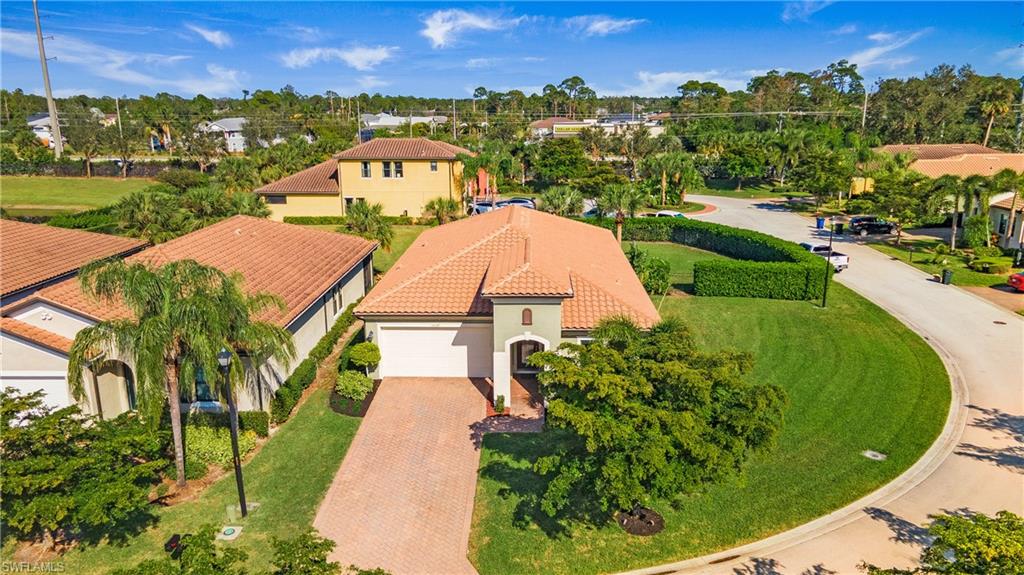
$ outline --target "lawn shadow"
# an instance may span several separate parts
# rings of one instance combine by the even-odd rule
[[[547,514],[541,507],[541,502],[551,478],[536,473],[533,469],[533,464],[538,458],[565,451],[566,445],[565,436],[556,432],[528,433],[488,434],[483,441],[487,449],[497,454],[494,460],[484,465],[480,471],[480,476],[503,484],[497,491],[498,496],[506,499],[513,497],[518,499],[513,515],[513,526],[519,529],[526,529],[532,525],[537,526],[550,538],[561,538],[569,536],[571,523],[577,523],[598,526],[608,523],[610,515],[602,510],[594,499],[583,493],[575,492],[570,495],[571,504],[553,517]]]
[[[911,545],[922,546],[929,545],[932,539],[928,532],[927,528],[918,525],[910,521],[900,517],[887,510],[875,507],[868,507],[863,510],[871,518],[876,520],[885,522],[894,535],[889,539],[895,542]]]
[[[684,282],[676,283],[672,284],[672,288],[687,295],[695,295],[694,284],[692,280],[689,282]]]
[[[152,505],[134,513],[122,520],[93,529],[86,530],[78,533],[74,538],[81,546],[94,546],[104,543],[116,547],[124,547],[141,534],[155,526],[158,522],[158,516],[150,510]]]
[[[970,424],[971,426],[991,431],[1003,436],[1007,436],[1014,444],[1007,447],[989,447],[966,443],[957,446],[956,454],[987,462],[1006,469],[1020,473],[1024,473],[1024,416],[1010,414],[995,408],[987,408],[969,404],[969,408],[978,413]]]

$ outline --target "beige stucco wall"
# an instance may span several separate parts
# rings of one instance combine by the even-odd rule
[[[340,195],[315,194],[287,194],[285,204],[267,204],[271,211],[271,219],[282,222],[285,216],[343,216],[342,200]]]
[[[1010,210],[994,206],[989,209],[990,227],[993,232],[998,234],[1000,238],[999,243],[999,247],[1017,248],[1021,246],[1020,238],[1024,224],[1024,214],[1018,212],[1012,223],[1013,230],[1010,229]],[[999,233],[1000,221],[1005,218],[1006,226],[1006,231],[1000,235]],[[1008,235],[1009,237],[1009,243],[1005,243]]]
[[[95,323],[82,316],[44,302],[35,302],[24,306],[10,314],[10,317],[59,335],[72,340],[80,330]]]
[[[384,214],[392,216],[407,215],[413,217],[421,217],[424,204],[437,197],[449,197],[460,200],[462,196],[461,179],[462,163],[458,161],[437,160],[438,168],[436,172],[430,172],[430,160],[403,160],[403,178],[384,178],[382,161],[376,160],[370,161],[371,177],[365,179],[361,175],[361,160],[341,160],[339,164],[339,176],[343,198],[362,198],[368,202],[384,204]]]
[[[530,334],[538,336],[549,342],[553,350],[562,342],[561,317],[561,300],[556,298],[531,298],[525,299],[493,298],[494,344],[494,352],[504,352],[506,341],[517,336]],[[522,312],[526,307],[532,310],[532,325],[526,326],[522,325]]]

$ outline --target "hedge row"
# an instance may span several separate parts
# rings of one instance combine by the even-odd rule
[[[319,341],[310,352],[306,359],[302,361],[280,387],[276,390],[271,403],[271,419],[276,424],[282,423],[288,419],[292,411],[305,389],[309,387],[315,378],[318,366],[331,352],[340,338],[355,321],[354,308],[357,302],[352,302],[339,317],[331,328]]]
[[[258,437],[267,437],[269,433],[270,415],[264,411],[238,411],[239,429],[243,431],[253,431]],[[230,424],[230,414],[226,412],[220,413],[192,412],[185,415],[186,425],[194,427],[228,428]]]
[[[76,213],[59,214],[48,219],[46,223],[50,226],[108,233],[113,233],[117,228],[119,221],[115,214],[112,205]]]
[[[23,160],[7,155],[0,164],[0,174],[7,175],[40,175],[64,177],[84,177],[86,173],[84,161],[67,158],[45,162],[38,162]],[[198,170],[197,163],[174,158],[165,161],[157,160],[135,159],[131,161],[128,172],[128,177],[151,178],[170,168],[184,168]],[[121,177],[121,169],[116,161],[93,161],[91,171],[93,176],[106,177]],[[212,172],[212,168],[207,171]]]
[[[637,218],[625,220],[622,239],[629,241],[669,241],[729,256],[735,260],[713,260],[696,263],[694,267],[694,290],[698,296],[723,296],[802,300],[820,298],[824,288],[826,268],[821,257],[812,254],[796,244],[763,233],[687,218]],[[606,219],[595,224],[611,229],[615,227],[614,221]]]
[[[345,216],[285,216],[283,219],[284,223],[288,223],[302,225],[344,225],[348,222]],[[384,219],[393,225],[414,225],[418,223],[418,219],[407,216],[385,216]],[[424,217],[420,219],[426,220]]]

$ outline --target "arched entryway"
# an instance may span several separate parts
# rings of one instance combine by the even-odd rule
[[[112,419],[125,412],[135,410],[137,406],[137,395],[133,372],[127,364],[118,360],[108,360],[95,367],[93,376],[95,412],[104,419]]]
[[[530,339],[514,342],[511,346],[510,350],[511,366],[511,371],[513,375],[531,375],[536,374],[539,370],[528,363],[529,356],[536,352],[543,351],[546,347],[539,341]]]
[[[532,354],[552,348],[550,342],[546,338],[527,333],[514,336],[505,341],[504,365],[495,364],[495,375],[494,400],[499,395],[504,396],[506,406],[510,407],[513,415],[529,417],[539,417],[543,410],[541,397],[538,391],[536,376],[539,370],[528,363],[528,359]],[[502,368],[507,369],[503,374],[499,372]]]

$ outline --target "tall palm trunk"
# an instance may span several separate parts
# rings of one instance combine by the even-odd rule
[[[954,206],[951,229],[950,248],[951,252],[956,249],[956,244],[958,228],[958,221],[960,210],[959,211],[960,197],[957,193],[954,197]]]
[[[991,131],[994,121],[995,113],[990,114],[986,129],[985,134],[982,145],[987,147]]]
[[[169,403],[173,446],[177,479],[176,484],[183,488],[186,484],[185,466],[181,420],[181,404],[179,394],[179,368],[177,363],[173,358],[164,362],[167,379],[168,403]]]
[[[667,181],[668,175],[666,170],[661,170],[661,205],[664,207],[667,201]]]
[[[1018,194],[1016,189],[1013,189],[1014,195],[1012,196],[1010,208],[1009,218],[1006,231],[1003,238],[1003,247],[1008,249],[1010,247],[1010,243],[1013,237],[1017,218],[1015,217],[1017,205]]]
[[[616,236],[619,243],[623,242],[622,241],[622,235],[625,216],[622,212],[617,212],[615,217],[616,229]]]

